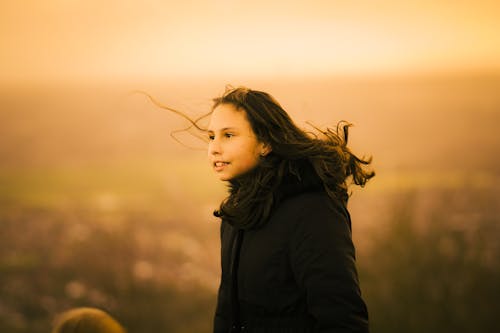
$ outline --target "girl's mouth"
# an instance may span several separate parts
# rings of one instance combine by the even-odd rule
[[[221,162],[219,161],[214,163],[214,167],[215,171],[220,171],[224,169],[225,167],[226,166],[230,164],[229,162]]]

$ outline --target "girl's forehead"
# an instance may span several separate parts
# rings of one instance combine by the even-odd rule
[[[226,128],[230,128],[249,129],[250,125],[244,110],[236,109],[233,105],[229,104],[221,104],[213,110],[211,115],[209,124],[208,129],[213,131],[222,129]]]

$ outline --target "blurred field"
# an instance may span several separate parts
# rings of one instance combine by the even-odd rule
[[[208,112],[211,98],[223,92],[224,86],[214,81],[195,85],[191,82],[153,82],[85,85],[3,86],[0,91],[0,316],[0,332],[29,333],[48,332],[55,313],[79,305],[103,307],[115,315],[132,332],[210,332],[219,268],[218,222],[210,215],[224,196],[224,185],[217,182],[208,168],[202,142],[186,135],[178,137],[193,149],[174,142],[169,133],[187,125],[178,117],[153,106],[143,96],[126,94],[133,89],[145,89],[165,103],[195,116]],[[245,82],[249,86],[272,93],[304,128],[308,120],[321,127],[335,125],[341,118],[352,122],[351,145],[360,155],[373,155],[377,176],[364,190],[354,189],[350,204],[362,289],[369,307],[373,332],[492,332],[500,330],[496,318],[500,305],[499,188],[500,167],[498,129],[500,122],[500,77],[490,76],[289,80]]]

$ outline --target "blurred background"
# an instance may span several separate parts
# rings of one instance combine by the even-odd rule
[[[189,125],[183,119],[152,104],[145,96],[129,93],[136,89],[147,91],[163,103],[196,117],[208,112],[213,98],[223,93],[226,84],[243,85],[273,94],[302,128],[309,122],[324,129],[344,119],[355,124],[350,133],[351,148],[361,156],[372,156],[377,176],[363,189],[353,188],[350,203],[361,288],[369,308],[372,332],[497,332],[500,307],[500,217],[500,142],[497,131],[500,124],[500,4],[496,1],[295,1],[80,1],[76,0],[0,1],[0,332],[49,333],[55,314],[74,306],[94,306],[107,310],[132,332],[210,332],[219,272],[219,223],[211,214],[225,196],[225,187],[213,176],[207,164],[204,143],[185,133],[177,136],[182,146],[170,134]]]

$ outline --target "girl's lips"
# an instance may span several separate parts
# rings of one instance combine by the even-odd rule
[[[230,163],[228,162],[216,161],[218,162],[214,162],[214,170],[217,171],[221,171]]]

